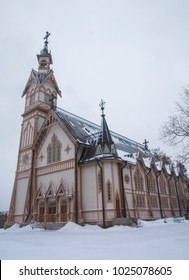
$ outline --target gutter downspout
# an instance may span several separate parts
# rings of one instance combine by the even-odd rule
[[[168,182],[169,196],[170,200],[171,210],[172,214],[174,214],[174,208],[172,204],[171,198],[171,194],[170,181],[172,177],[172,174],[171,174],[167,181]]]
[[[180,203],[180,201],[178,193],[177,184],[176,184],[179,180],[179,178],[178,176],[176,181],[175,181],[175,185],[177,197],[179,209],[180,216],[182,216],[181,208]]]
[[[121,168],[121,184],[122,198],[123,210],[123,214],[122,212],[123,216],[124,217],[126,218],[127,216],[125,204],[125,200],[124,185],[123,174],[123,170],[126,166],[127,165],[127,161],[123,161],[124,164],[123,165]]]
[[[78,223],[78,167],[77,160],[79,148],[79,144],[78,143],[77,148],[75,155],[75,219],[77,225]]]
[[[159,177],[161,173],[159,171],[159,173],[156,177],[157,188],[158,192],[158,197],[160,209],[160,215],[163,220],[163,215],[161,203],[160,193],[159,189],[158,178]]]
[[[105,219],[105,211],[104,196],[104,189],[103,176],[102,167],[99,162],[101,161],[98,159],[97,158],[97,163],[99,167],[101,172],[102,186],[102,209],[103,223],[103,228],[106,228]]]

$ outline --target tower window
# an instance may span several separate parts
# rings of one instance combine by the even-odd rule
[[[53,136],[49,145],[48,144],[47,153],[47,161],[48,165],[50,163],[56,162],[61,160],[61,148],[62,146],[56,135],[53,135]]]
[[[48,68],[48,65],[46,61],[44,60],[42,60],[40,64],[40,67],[43,68]]]
[[[34,103],[35,101],[35,94],[32,94],[30,98],[30,105]]]

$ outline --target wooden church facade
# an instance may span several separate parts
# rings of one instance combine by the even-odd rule
[[[139,219],[154,219],[186,215],[189,208],[189,193],[186,180],[178,168],[171,165],[151,154],[146,145],[142,145],[109,130],[104,113],[104,102],[101,100],[101,124],[97,125],[57,107],[57,98],[62,95],[51,68],[52,57],[48,50],[48,40],[49,32],[45,38],[44,48],[38,56],[38,71],[32,70],[22,96],[26,99],[21,133],[17,169],[7,222],[7,226],[17,223],[26,224],[33,222],[54,222],[65,223],[69,221],[80,223],[88,223],[99,224],[105,227],[112,224]]]

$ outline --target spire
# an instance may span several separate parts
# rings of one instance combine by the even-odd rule
[[[100,116],[104,117],[105,115],[104,116],[105,103],[106,103],[102,98],[101,101],[99,105],[101,107],[102,115]]]
[[[45,40],[44,43],[44,47],[42,51],[41,50],[41,54],[49,54],[48,51],[48,45],[49,41],[48,43],[48,38],[50,35],[51,34],[47,31],[45,36],[44,39]]]
[[[37,55],[39,65],[38,68],[38,72],[41,73],[48,73],[50,69],[50,64],[54,63],[52,62],[52,58],[51,54],[48,50],[48,38],[50,35],[50,34],[47,30],[45,37],[42,39],[46,40],[44,42],[44,48],[41,50],[40,54]]]
[[[102,115],[101,124],[98,140],[98,144],[102,153],[110,153],[114,155],[117,154],[116,151],[114,143],[112,139],[110,131],[108,127],[108,125],[106,121],[104,112],[105,106],[105,100],[104,102],[101,98],[101,101],[99,105],[101,109],[102,112],[101,117]]]

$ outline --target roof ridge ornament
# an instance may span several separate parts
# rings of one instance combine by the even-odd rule
[[[48,38],[51,34],[47,31],[45,37],[42,39],[46,40],[44,42],[44,47],[42,51],[41,52],[41,53],[45,53],[48,54],[48,45],[49,41],[48,43]]]
[[[102,98],[101,101],[99,105],[101,109],[102,113],[102,115],[100,116],[104,117],[106,115],[104,114],[105,104],[106,103]]]

